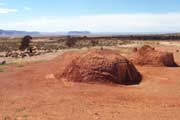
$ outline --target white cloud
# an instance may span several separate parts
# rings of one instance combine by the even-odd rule
[[[0,8],[0,14],[5,14],[14,12],[18,12],[18,10],[16,9],[4,8]]]
[[[26,6],[24,6],[24,10],[29,11],[31,10],[31,8]]]
[[[117,14],[97,15],[86,16],[66,17],[46,17],[36,18],[29,20],[21,21],[15,22],[17,23],[8,24],[10,28],[16,29],[27,30],[47,31],[49,32],[56,31],[60,31],[81,30],[88,30],[96,32],[180,32],[180,13],[155,14],[151,14],[147,13],[148,14]]]

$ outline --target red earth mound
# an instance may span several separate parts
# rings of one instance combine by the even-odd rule
[[[142,47],[136,52],[135,51],[131,57],[131,59],[134,64],[145,65],[150,65],[161,66],[176,67],[177,65],[174,60],[174,58],[173,53],[164,52],[158,51],[151,47],[151,46],[146,45]]]
[[[137,70],[134,65],[130,62],[124,57],[119,54],[118,52],[111,50],[104,49],[104,50],[97,49],[93,49],[85,52],[68,52],[63,54],[59,60],[64,61],[62,65],[61,63],[59,67],[60,68],[59,72],[54,76],[59,79],[64,79],[68,81],[81,82],[106,82],[122,84],[138,84],[141,80],[142,79],[141,75]]]

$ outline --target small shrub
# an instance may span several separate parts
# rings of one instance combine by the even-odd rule
[[[68,46],[70,48],[74,46],[76,44],[77,40],[75,37],[69,36],[68,36],[65,43],[67,47]]]
[[[28,35],[26,36],[24,36],[21,42],[21,44],[19,48],[19,49],[23,51],[28,48],[29,48],[29,45],[31,41],[32,37]]]
[[[0,68],[0,72],[5,72],[6,70],[2,68]]]
[[[97,46],[98,45],[98,41],[96,40],[91,40],[92,47],[93,46]]]

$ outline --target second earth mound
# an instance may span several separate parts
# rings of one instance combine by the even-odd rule
[[[173,54],[174,53],[164,52],[156,50],[150,46],[146,45],[142,47],[141,48],[134,52],[130,59],[131,59],[131,60],[134,64],[145,65],[163,66],[172,67],[177,67],[177,63],[176,65]]]

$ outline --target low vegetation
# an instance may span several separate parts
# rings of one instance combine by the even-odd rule
[[[31,46],[36,46],[38,50],[44,50],[49,51],[63,49],[74,48],[78,48],[96,46],[112,46],[122,44],[130,43],[134,41],[135,40],[140,40],[138,41],[144,40],[148,41],[149,40],[180,40],[180,35],[176,34],[172,34],[168,35],[169,34],[165,35],[130,35],[112,36],[96,37],[92,36],[64,36],[38,37],[33,37],[33,41],[31,44]],[[0,52],[18,50],[21,44],[21,37],[0,37]]]
[[[58,50],[75,48],[79,48],[101,46],[99,47],[106,46],[115,46],[133,44],[143,44],[146,40],[146,43],[153,43],[151,42],[158,44],[160,40],[175,40],[179,39],[180,41],[180,35],[173,34],[169,35],[131,35],[111,36],[103,36],[105,37],[99,36],[51,36],[33,37],[32,41],[27,41],[28,43],[28,47],[31,49],[25,49],[27,47],[26,42],[21,41],[27,37],[31,37],[32,36],[25,36],[24,38],[20,37],[0,37],[0,54],[1,52],[0,57],[6,57],[23,58],[29,56],[35,56],[47,53],[54,53],[58,51]],[[24,49],[24,46],[21,45],[26,45]]]

